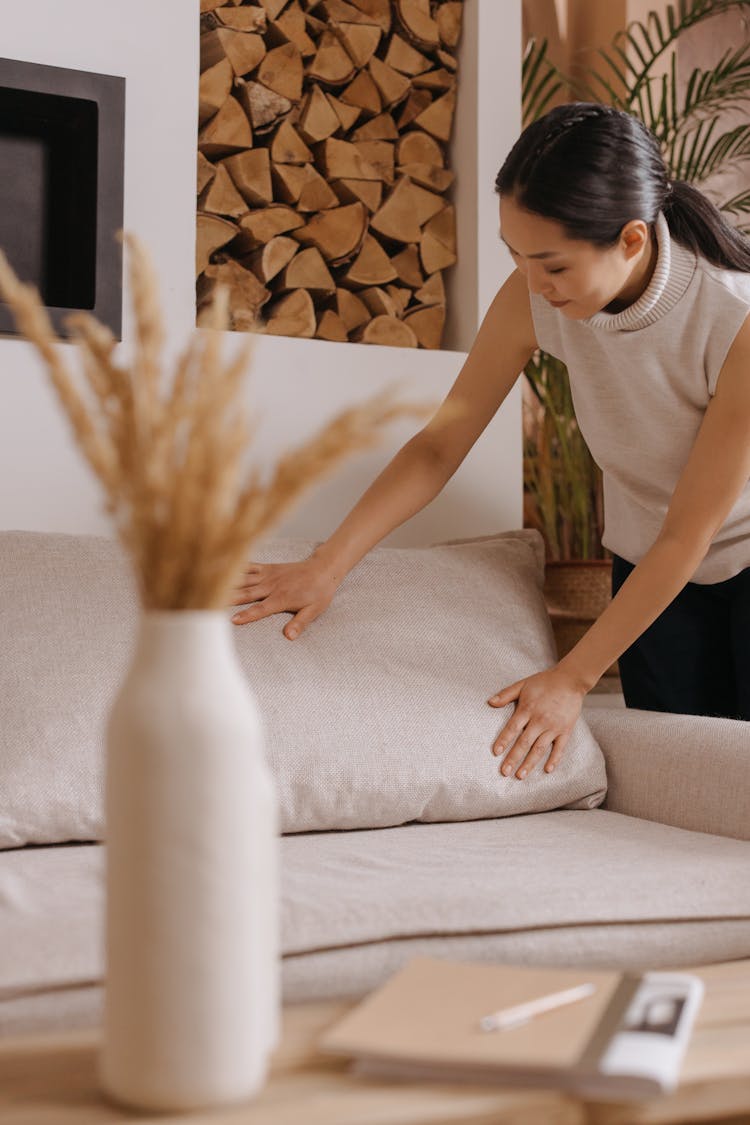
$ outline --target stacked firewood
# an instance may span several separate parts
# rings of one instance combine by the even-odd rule
[[[456,101],[456,48],[461,28],[462,0],[201,0],[201,65],[198,150],[197,295],[199,311],[218,283],[229,285],[233,328],[243,331],[260,322],[272,334],[427,348],[440,347],[445,317],[444,271],[456,261],[455,210],[446,195],[454,179],[446,160]]]

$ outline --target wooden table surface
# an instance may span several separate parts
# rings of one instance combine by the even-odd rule
[[[126,1121],[183,1122],[195,1125],[496,1125],[669,1125],[691,1122],[750,1123],[750,960],[692,969],[705,980],[706,994],[685,1061],[680,1089],[672,1096],[643,1103],[615,1104],[585,1103],[558,1093],[419,1083],[393,1084],[350,1077],[345,1062],[317,1055],[314,1046],[319,1033],[352,1006],[343,1002],[319,1002],[289,1006],[284,1012],[282,1044],[274,1056],[269,1081],[254,1103],[217,1111],[189,1114],[136,1114],[108,1103],[98,1095],[96,1079],[97,1032],[91,1031],[0,1040],[0,1125],[112,1125]]]

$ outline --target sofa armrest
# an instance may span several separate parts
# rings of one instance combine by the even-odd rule
[[[681,715],[631,709],[585,707],[584,716],[605,757],[608,785],[604,808],[635,817],[701,832],[750,840],[750,723],[731,719]]]

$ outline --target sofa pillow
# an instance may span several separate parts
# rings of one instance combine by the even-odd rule
[[[239,659],[258,701],[264,725],[268,757],[278,785],[283,832],[380,827],[414,821],[466,820],[564,808],[592,808],[602,803],[606,790],[603,756],[582,718],[555,772],[546,775],[539,764],[525,781],[503,777],[490,746],[512,709],[493,709],[485,702],[498,688],[555,662],[554,642],[542,595],[543,549],[538,533],[524,530],[418,548],[375,547],[343,580],[330,607],[293,642],[281,635],[288,613],[231,629]],[[133,580],[119,544],[101,537],[5,531],[0,534],[3,658],[0,668],[0,847],[103,838],[103,742],[108,710],[131,658],[139,613]],[[299,539],[269,539],[251,551],[254,561],[289,561],[306,557],[317,543]]]

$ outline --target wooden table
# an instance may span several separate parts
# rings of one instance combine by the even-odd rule
[[[282,1045],[274,1056],[270,1079],[255,1103],[226,1110],[193,1114],[137,1115],[102,1101],[96,1089],[97,1033],[85,1032],[0,1040],[0,1125],[112,1125],[126,1121],[181,1122],[193,1125],[493,1125],[669,1125],[690,1122],[750,1123],[750,960],[694,969],[706,982],[706,994],[684,1066],[682,1085],[673,1096],[644,1103],[617,1104],[585,1103],[558,1093],[416,1083],[401,1085],[357,1079],[347,1074],[345,1063],[317,1055],[314,1044],[319,1033],[348,1009],[349,1003],[324,1001],[285,1008]]]

